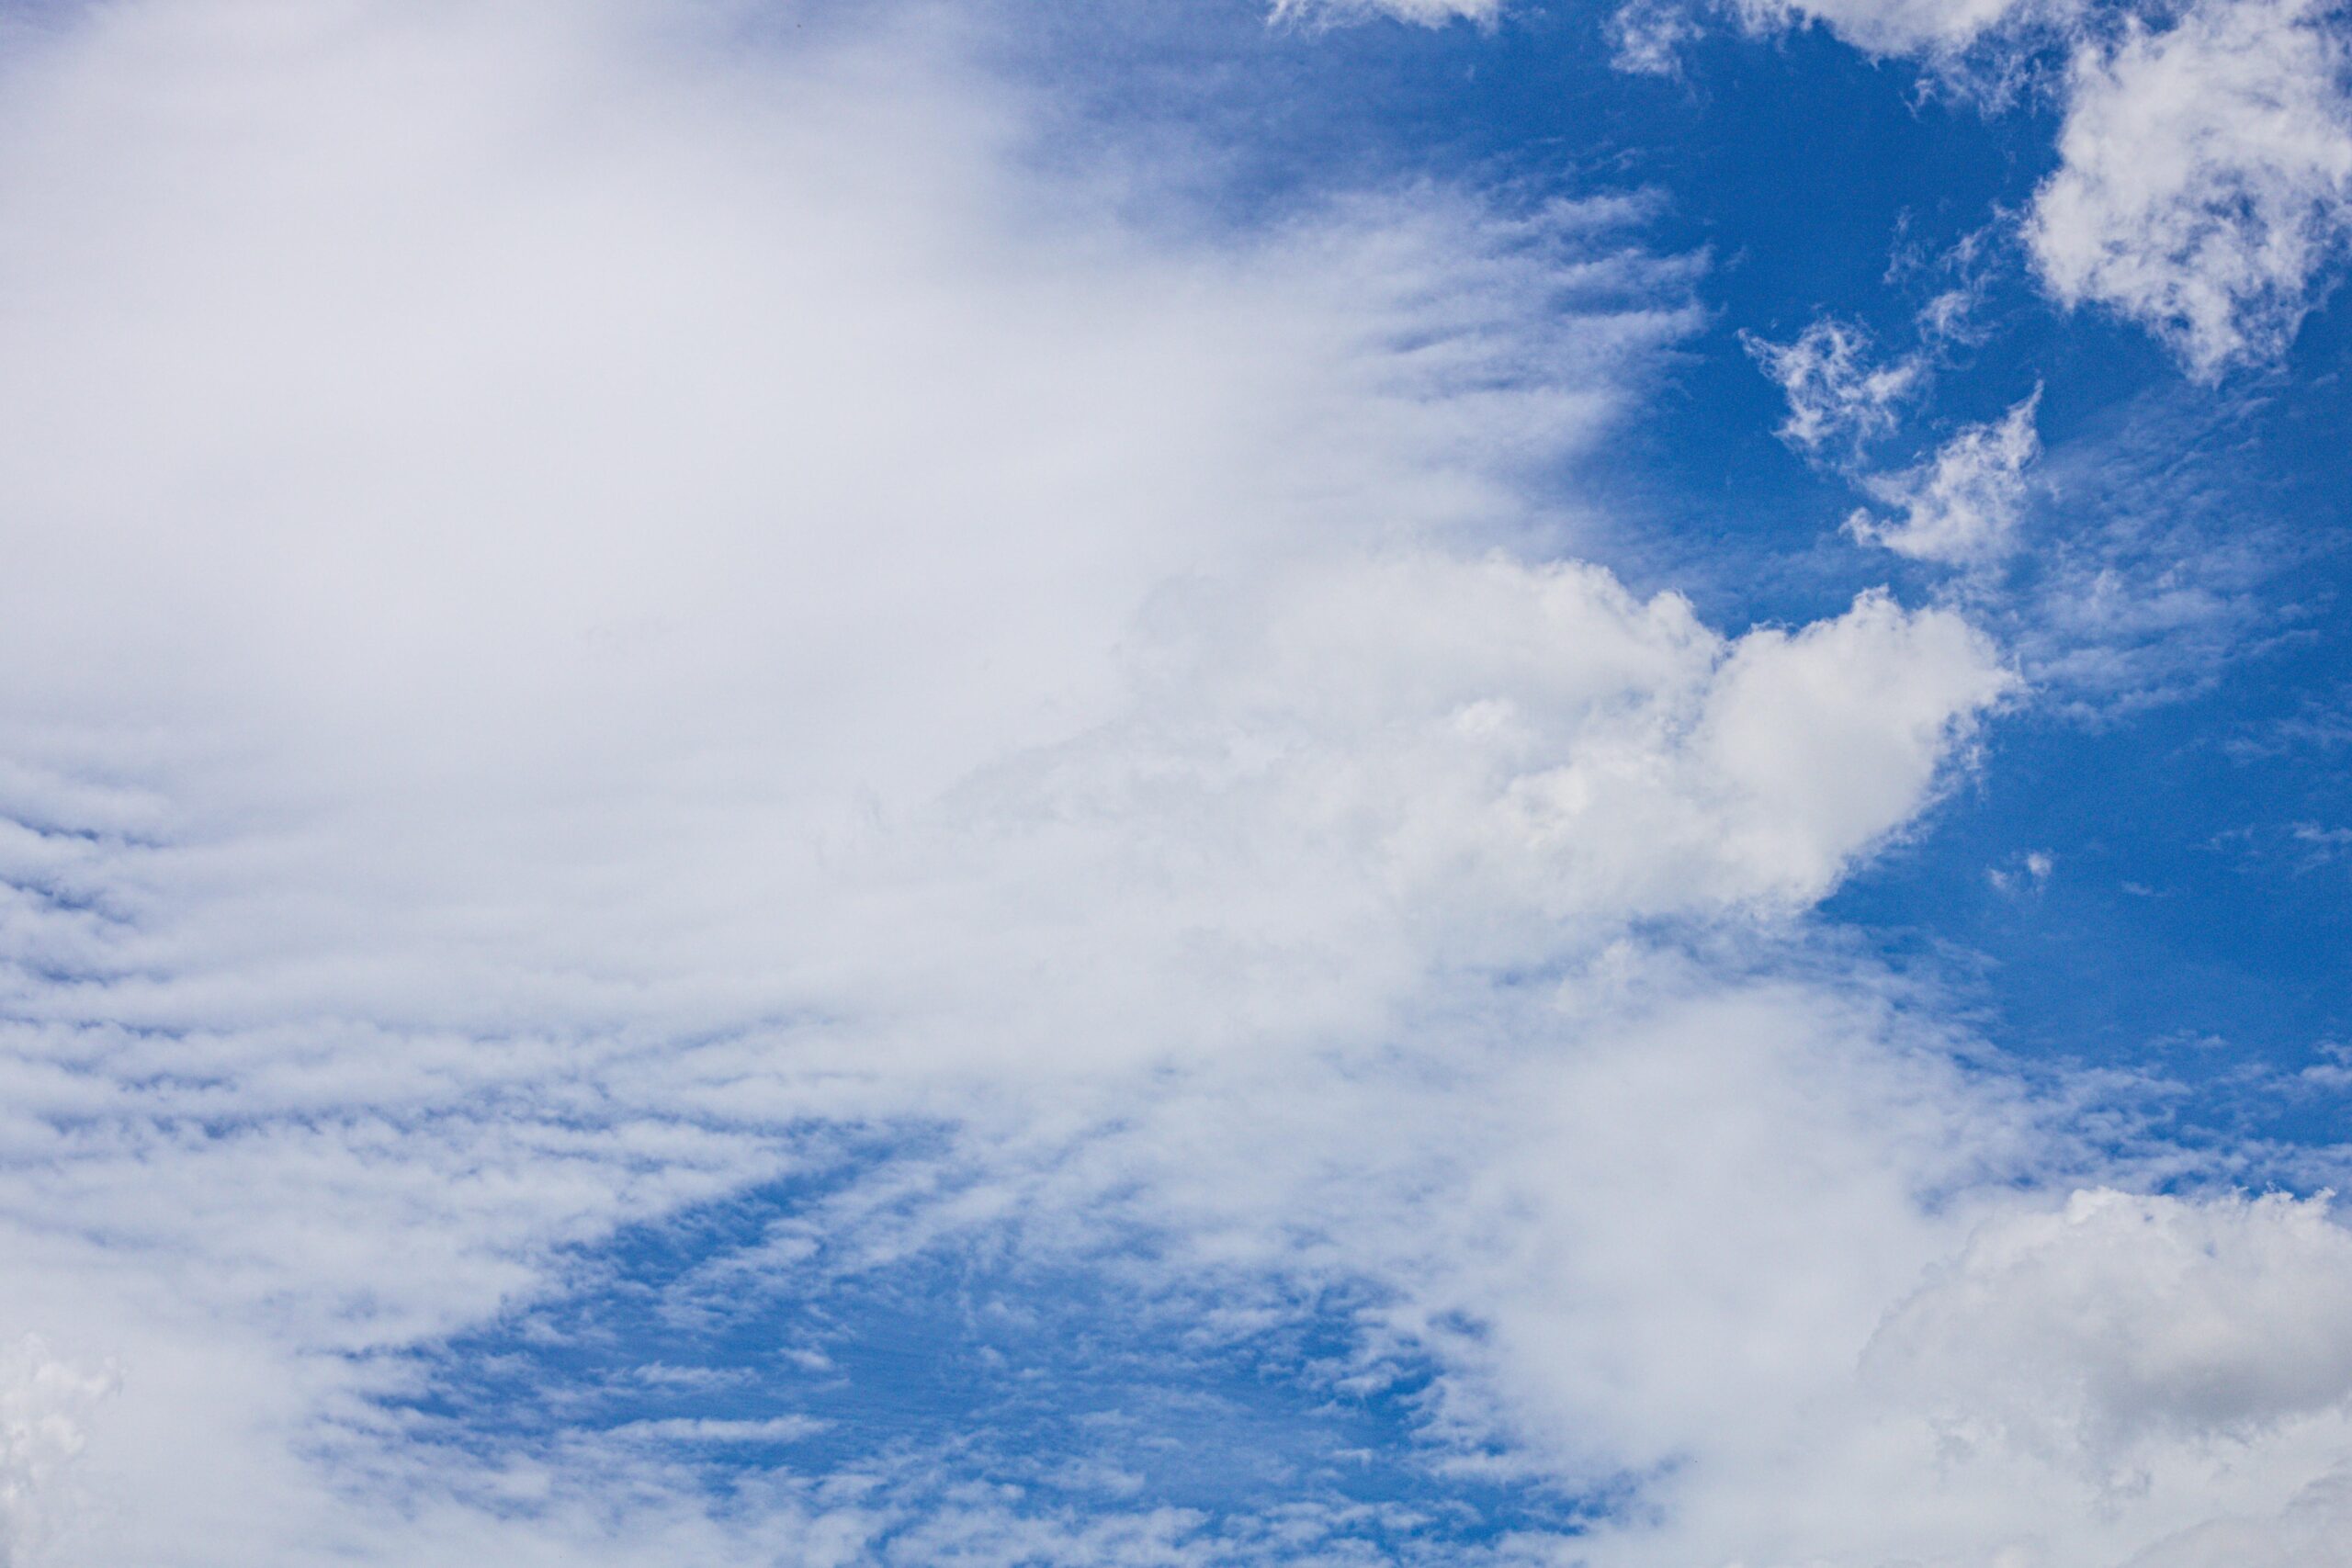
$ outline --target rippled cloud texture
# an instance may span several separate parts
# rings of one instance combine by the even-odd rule
[[[1006,15],[933,8],[131,2],[13,16],[0,91],[0,1562],[32,1564],[1697,1564],[2302,1565],[2352,1529],[2352,1246],[2325,1197],[2163,1133],[2134,1075],[2013,1055],[1931,977],[1893,964],[1824,905],[1984,784],[1989,739],[2088,686],[2052,670],[2114,646],[2084,585],[2215,581],[2211,551],[2085,533],[2054,556],[2033,384],[1902,457],[1886,453],[1950,358],[1822,317],[1718,355],[1791,405],[1750,415],[1875,503],[1846,523],[1858,572],[1799,613],[1742,613],[1630,548],[1623,479],[1721,320],[1721,247],[1679,231],[1670,188],[1359,167],[1227,214],[1189,205],[1166,137],[1068,141],[1063,73],[1006,67]],[[2015,277],[2152,331],[2195,379],[2278,355],[2325,294],[2346,210],[2339,33],[2331,13],[2248,0],[2118,27],[2072,57],[2054,163],[2017,221]],[[1367,1413],[1370,1448],[1239,1473],[1241,1394],[1201,1394],[1190,1424],[1057,1383],[1051,1294],[1096,1304],[1085,1342],[1132,1365],[1245,1365],[1268,1430]],[[1252,14],[1266,48],[1345,51],[1385,21],[1510,28],[1508,7],[1430,3]],[[1965,48],[2005,10],[1820,11],[1874,53]],[[918,1423],[853,1349],[878,1334],[937,1393]],[[967,1366],[944,1323],[1012,1325]],[[1995,568],[2039,551],[2075,575],[2012,583]],[[525,1367],[523,1396],[466,1395]]]

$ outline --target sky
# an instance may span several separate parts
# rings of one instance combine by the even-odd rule
[[[0,1568],[2340,1568],[2352,1545],[2352,11],[2317,0],[0,0]]]

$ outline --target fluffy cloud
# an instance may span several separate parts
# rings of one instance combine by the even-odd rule
[[[2352,1538],[2352,1477],[2339,1472],[2310,1485],[2276,1516],[2266,1519],[2232,1518],[2207,1522],[2134,1556],[2124,1568],[2328,1568],[2342,1558],[2344,1540]]]
[[[1930,1419],[1859,1386],[1853,1366],[1888,1311],[2072,1152],[2031,1100],[1805,925],[1806,910],[1930,805],[2013,682],[2001,653],[1961,616],[1871,593],[1813,624],[1729,631],[1570,555],[1580,520],[1559,486],[1693,321],[1690,265],[1643,252],[1622,200],[1523,210],[1443,190],[1362,197],[1245,234],[1141,234],[1133,188],[1037,177],[1005,96],[882,23],[784,44],[621,0],[594,6],[114,6],[62,23],[0,83],[0,486],[19,569],[0,578],[1,1255],[9,1332],[44,1331],[59,1366],[121,1364],[120,1392],[52,1423],[36,1400],[7,1462],[47,1486],[59,1432],[85,1445],[85,1562],[1287,1562],[1343,1538],[1333,1520],[1211,1522],[1148,1504],[1049,1516],[972,1476],[770,1474],[714,1492],[701,1453],[721,1438],[816,1432],[786,1415],[664,1416],[521,1453],[399,1415],[421,1374],[401,1358],[559,1288],[580,1248],[824,1160],[828,1137],[931,1131],[805,1224],[861,1269],[975,1230],[1089,1261],[1118,1233],[1156,1238],[1127,1275],[1273,1313],[1299,1281],[1361,1290],[1348,1353],[1368,1379],[1408,1351],[1438,1367],[1422,1411],[1430,1454],[1588,1483],[1658,1481],[1592,1548],[1613,1562],[1844,1560],[2041,1529],[2119,1552],[2199,1521],[2165,1503],[2077,1527],[2075,1479],[2004,1472],[1942,1492]],[[1860,384],[1824,430],[1887,400],[1848,354]],[[2275,1514],[2284,1496],[2217,1490],[2214,1506]]]
[[[70,1550],[83,1506],[69,1491],[72,1464],[87,1442],[86,1422],[90,1406],[111,1391],[111,1377],[60,1359],[40,1339],[28,1335],[0,1356],[0,1562],[26,1566],[65,1559],[51,1554]]]
[[[2025,230],[2036,267],[2061,301],[2106,307],[2160,333],[2196,376],[2211,378],[2234,364],[2278,355],[2324,287],[2324,271],[2343,252],[2352,217],[2352,105],[2336,8],[2322,0],[2220,0],[2196,6],[2162,32],[2133,23],[2113,47],[2086,47],[2075,62],[2057,170],[2037,191]]]
[[[2007,1220],[1980,1232],[1956,1261],[1892,1314],[1871,1346],[1871,1372],[1923,1395],[1957,1423],[1990,1429],[2007,1440],[2111,1463],[2150,1442],[2188,1434],[2246,1434],[2341,1404],[2352,1393],[2352,1334],[2341,1308],[2352,1288],[2352,1236],[2329,1218],[2324,1201],[2276,1196],[2198,1202],[2104,1190],[2077,1192],[2060,1213]]]
[[[7,1255],[17,1318],[127,1368],[95,1453],[122,1484],[94,1561],[250,1560],[352,1531],[299,1456],[340,1451],[356,1475],[398,1462],[321,1432],[377,1433],[365,1357],[447,1333],[542,1285],[554,1249],[787,1168],[811,1120],[956,1117],[993,1099],[1050,1119],[1057,1078],[1360,1034],[1448,971],[1591,948],[1639,917],[1714,919],[1802,906],[1913,813],[2004,671],[1964,625],[1872,598],[1823,626],[1727,638],[1598,570],[1511,553],[1566,526],[1533,481],[1609,424],[1653,350],[1688,329],[1687,267],[1630,248],[1623,203],[1508,214],[1443,192],[1362,200],[1229,243],[1148,243],[1105,217],[1122,192],[1022,184],[986,88],[883,33],[785,54],[734,51],[634,6],[460,16],[290,7],[113,7],[78,18],[15,64],[0,205],[32,244],[6,252],[5,407],[28,435],[0,465],[22,571],[6,582]],[[1786,731],[1838,771],[1825,794],[1771,742]]]
[[[2026,470],[2041,452],[2035,420],[2039,393],[2013,406],[2000,421],[1965,427],[1920,467],[1894,474],[1869,477],[1861,482],[1882,503],[1903,510],[1900,522],[1883,523],[1860,511],[1847,523],[1848,531],[1860,540],[1913,558],[1958,565],[1985,562],[2007,551],[2026,501]]]
[[[1868,54],[1917,59],[1959,81],[1977,76],[2003,102],[2033,51],[2057,41],[2074,50],[2055,170],[2035,192],[2023,229],[2032,264],[2047,289],[2067,308],[2103,307],[2157,333],[2198,378],[2211,380],[2236,365],[2276,358],[2327,290],[2352,231],[2352,59],[2346,52],[2339,0],[2205,0],[2157,28],[2140,14],[2126,14],[2116,35],[2075,0],[1737,0],[1726,8],[1755,32],[1817,23]],[[1917,389],[1917,362],[1867,367],[1857,330],[1825,320],[1791,345],[1750,344],[1792,394],[1788,438],[1809,448],[1887,429],[1895,403]],[[1680,47],[1704,30],[1698,9],[1631,0],[1608,23],[1614,63],[1633,73],[1676,75]],[[1383,12],[1430,24],[1459,15],[1490,20],[1498,6],[1449,0],[1352,0],[1333,14]]]

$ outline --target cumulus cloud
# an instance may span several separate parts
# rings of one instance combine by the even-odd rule
[[[2339,1407],[2352,1393],[2352,1334],[2341,1308],[2352,1285],[2352,1237],[2328,1215],[2326,1201],[2278,1195],[2199,1201],[2096,1190],[2076,1193],[2059,1213],[2007,1220],[1980,1232],[1956,1261],[1892,1314],[1871,1344],[1872,1374],[1925,1394],[1952,1420],[1991,1430],[2004,1439],[2111,1463],[2144,1443],[2184,1435],[2253,1433],[2291,1418]]]
[[[1912,558],[1953,565],[1982,564],[2008,550],[2027,500],[2026,471],[2041,453],[2035,423],[2039,392],[2012,407],[2001,420],[1965,427],[1920,467],[1897,473],[1867,477],[1861,485],[1883,504],[1902,509],[1899,522],[1881,522],[1865,511],[1855,513],[1846,527],[1857,539]]]
[[[1766,627],[1729,640],[1703,627],[1678,597],[1639,601],[1597,567],[1408,556],[1317,577],[1295,600],[1261,606],[1149,697],[1134,721],[990,775],[972,800],[1001,815],[988,835],[991,844],[1064,839],[1143,856],[1153,886],[1228,900],[1238,891],[1363,884],[1374,908],[1407,911],[1430,942],[1519,931],[1518,918],[1537,915],[1545,947],[1607,939],[1630,919],[1804,907],[1826,894],[1859,854],[1917,813],[1957,741],[2009,685],[1995,650],[1953,614],[1905,612],[1882,592],[1865,595],[1846,615],[1791,631]],[[1278,921],[1291,944],[1317,938],[1306,910],[1283,897]],[[1255,897],[1226,907],[1228,923],[1260,907]]]
[[[2341,1560],[2345,1540],[2352,1539],[2352,1474],[2338,1472],[2311,1484],[2277,1515],[2266,1519],[2233,1518],[2207,1522],[2135,1555],[2124,1568],[2325,1568]]]
[[[2278,355],[2321,294],[2352,230],[2352,106],[2337,8],[2323,0],[2219,0],[2195,6],[2161,32],[2134,21],[2112,46],[2086,46],[2075,61],[2056,170],[2036,192],[2025,232],[2037,270],[2061,301],[2105,307],[2159,333],[2195,375],[2210,379],[2233,365]]]

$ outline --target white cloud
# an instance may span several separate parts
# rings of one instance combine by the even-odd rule
[[[1382,16],[1426,27],[1438,27],[1457,19],[1484,24],[1494,22],[1504,10],[1504,0],[1271,0],[1272,15],[1277,19],[1300,19],[1352,20]]]
[[[2343,1560],[2345,1540],[2352,1539],[2352,1472],[2338,1472],[2311,1484],[2277,1515],[2266,1519],[2231,1518],[2206,1522],[2133,1557],[2124,1568],[2332,1568]]]
[[[2030,851],[2013,858],[2008,864],[1988,868],[1985,874],[1989,885],[2001,893],[2040,893],[2045,889],[2054,870],[2055,862],[2052,854],[2044,851]]]
[[[2027,499],[2026,471],[2041,450],[2035,424],[2039,392],[2013,406],[2001,420],[1965,427],[1920,467],[1894,474],[1869,477],[1860,482],[1881,503],[1903,510],[1900,522],[1882,523],[1864,511],[1856,513],[1846,526],[1855,538],[1912,558],[1961,566],[1988,562],[2009,550]]]
[[[1106,217],[1133,195],[1022,175],[1016,113],[986,84],[884,29],[785,52],[619,0],[592,8],[119,5],[74,20],[0,83],[0,488],[18,570],[0,578],[0,1248],[8,1322],[123,1380],[76,1423],[92,1563],[870,1562],[888,1530],[902,1562],[1276,1562],[1347,1551],[1344,1520],[1206,1522],[1174,1509],[1048,1514],[961,1480],[768,1474],[714,1500],[690,1450],[807,1428],[692,1409],[526,1454],[441,1448],[369,1397],[413,1386],[397,1357],[559,1285],[559,1250],[822,1159],[825,1124],[944,1123],[964,1180],[927,1193],[910,1156],[811,1218],[846,1262],[779,1250],[739,1269],[874,1266],[961,1227],[1085,1250],[1113,1223],[1168,1238],[1151,1289],[1216,1284],[1254,1305],[1301,1276],[1377,1287],[1360,1357],[1419,1346],[1439,1358],[1430,1437],[1494,1440],[1493,1463],[1582,1480],[1655,1466],[1658,1507],[1594,1539],[1610,1562],[1850,1561],[2039,1529],[2120,1554],[2219,1507],[2275,1510],[2318,1465],[2276,1454],[2275,1480],[2088,1517],[2072,1476],[1979,1471],[1947,1490],[1926,1416],[1872,1404],[1853,1366],[1889,1307],[2070,1153],[2030,1099],[1807,930],[1804,911],[1932,803],[2012,677],[1964,618],[1871,593],[1815,624],[1729,633],[1556,551],[1578,522],[1553,482],[1621,418],[1659,350],[1692,327],[1689,265],[1636,248],[1624,202],[1513,212],[1442,190],[1363,197],[1266,232],[1177,243]],[[1906,389],[1813,333],[1825,439],[1859,432]]]
[[[2052,292],[2067,305],[2102,305],[2156,332],[2197,376],[2211,378],[2234,364],[2278,355],[2320,295],[2352,229],[2352,96],[2347,96],[2347,60],[2333,6],[2321,0],[2211,0],[2159,32],[2134,22],[2112,47],[2086,46],[2075,60],[2058,168],[2037,191],[2025,230],[2036,267]]]
[[[2227,1198],[2200,1201],[2089,1192],[2057,1217],[2011,1183],[2052,1177],[2070,1157],[2041,1109],[2001,1082],[1958,1070],[1933,1032],[1868,990],[1770,982],[1747,987],[1623,942],[1531,994],[1321,1063],[1295,1057],[1161,1076],[1149,1111],[1122,1110],[1113,1134],[988,1164],[1023,1221],[1080,1252],[1092,1227],[1141,1226],[1170,1252],[1158,1265],[1247,1325],[1335,1290],[1357,1292],[1365,1338],[1350,1386],[1381,1388],[1428,1350],[1444,1371],[1421,1398],[1457,1463],[1597,1488],[1645,1475],[1640,1504],[1553,1551],[1592,1568],[1659,1568],[1702,1561],[1872,1568],[1890,1562],[2106,1566],[2217,1515],[2267,1516],[2352,1448],[2352,1422],[2336,1404],[2345,1236],[2314,1203]]]
[[[1766,29],[1807,23],[1822,24],[1848,43],[1874,55],[1921,55],[1951,59],[2000,28],[2025,21],[2060,17],[2076,8],[2069,0],[1734,0],[1736,10],[1750,28]]]
[[[969,799],[994,854],[1113,855],[1203,930],[1266,922],[1262,937],[1299,950],[1329,941],[1335,956],[1401,915],[1418,943],[1443,944],[1473,962],[1514,961],[1528,939],[1552,950],[1608,939],[1632,919],[1804,908],[1828,892],[1856,856],[1916,814],[1959,737],[2009,685],[1994,650],[1954,615],[1904,612],[1883,594],[1865,595],[1847,615],[1793,631],[1762,627],[1733,641],[1711,633],[1677,597],[1638,601],[1599,568],[1412,554],[1324,571],[1242,613],[1214,605],[1216,631],[1146,693],[1136,719],[992,774]],[[1073,907],[1040,939],[1060,946],[1090,917]],[[1322,910],[1296,900],[1301,888],[1356,889]]]
[[[758,1418],[682,1417],[633,1421],[609,1429],[611,1436],[626,1439],[681,1443],[795,1443],[824,1430],[828,1423],[803,1416]]]
[[[2036,45],[2063,40],[2074,49],[2056,170],[2037,189],[2023,228],[2033,265],[2049,290],[2067,307],[2102,306],[2156,333],[2198,378],[2211,380],[2235,365],[2278,358],[2332,282],[2352,232],[2352,60],[2343,40],[2341,0],[2202,0],[2158,31],[2139,13],[2124,15],[2120,36],[2106,36],[2078,0],[1735,0],[1726,6],[1753,32],[1818,24],[1869,55],[1914,58],[1996,103],[2009,100]],[[1859,359],[1860,330],[1825,320],[1791,345],[1750,344],[1792,394],[1788,438],[1813,450],[1830,438],[1863,438],[1889,428],[1894,404],[1914,390],[1923,366],[1908,359],[1871,370]],[[1690,7],[1628,0],[1607,24],[1614,65],[1635,74],[1678,75],[1679,49],[1704,29]],[[1327,14],[1387,13],[1430,25],[1459,16],[1490,21],[1500,7],[1485,0],[1332,0]],[[1313,10],[1306,0],[1277,0],[1277,15]]]
[[[2168,1438],[2255,1435],[2285,1420],[2338,1407],[2352,1394],[2352,1330],[2342,1307],[2352,1295],[2352,1236],[2328,1216],[2324,1201],[2276,1195],[2196,1202],[2102,1190],[2077,1192],[2060,1213],[2005,1220],[1982,1231],[1951,1267],[1889,1316],[1871,1345],[1871,1372],[1927,1401],[1950,1421],[2038,1450],[2112,1465]]]
[[[1636,600],[1600,570],[1497,553],[1566,527],[1532,481],[1606,428],[1651,352],[1690,328],[1686,266],[1629,249],[1622,203],[1507,216],[1443,192],[1365,200],[1226,245],[1147,243],[1100,215],[1117,193],[1020,185],[986,88],[893,43],[729,60],[639,6],[469,14],[202,6],[96,11],[14,65],[0,210],[40,243],[6,252],[1,404],[27,434],[0,468],[19,560],[1,590],[10,881],[5,1236],[14,1317],[123,1360],[125,1387],[91,1449],[112,1492],[91,1562],[272,1561],[329,1541],[413,1561],[413,1528],[340,1505],[301,1456],[334,1452],[346,1480],[416,1469],[368,1406],[368,1354],[450,1332],[545,1284],[550,1249],[791,1167],[793,1127],[814,1118],[974,1115],[993,1101],[1052,1122],[1059,1077],[1169,1059],[1300,1048],[1385,1020],[1437,969],[1599,941],[1639,913],[1708,919],[1803,903],[1917,808],[1946,750],[2006,677],[1959,621],[1873,600],[1821,626],[1724,639],[1674,599]],[[1757,728],[1763,708],[1849,767],[1818,796]]]
[[[107,1373],[77,1366],[57,1358],[40,1338],[27,1335],[0,1355],[0,1562],[17,1568],[71,1560],[76,1519],[87,1504],[72,1493],[72,1466],[86,1444],[89,1409],[111,1392],[114,1381]]]
[[[2075,10],[2074,0],[1727,0],[1720,7],[1752,30],[1762,31],[1818,22],[1855,46],[1878,55],[1926,54],[1952,57],[1997,29],[2025,19],[2048,19]],[[1640,73],[1673,74],[1675,50],[1702,31],[1690,8],[1634,0],[1617,10],[1610,26],[1617,67]],[[1506,0],[1271,0],[1276,18],[1310,17],[1353,19],[1383,15],[1426,27],[1458,19],[1491,24],[1507,10]]]
[[[1627,0],[1611,16],[1606,29],[1613,68],[1631,73],[1673,77],[1681,74],[1680,51],[1684,46],[1701,37],[1704,29],[1687,6],[1667,0]]]
[[[1781,388],[1791,410],[1780,431],[1784,439],[1812,453],[1833,445],[1855,447],[1894,428],[1898,406],[1919,391],[1927,367],[1917,355],[1884,364],[1877,364],[1868,332],[1858,324],[1826,317],[1810,324],[1796,339],[1783,345],[1748,335],[1742,340],[1770,379]]]

